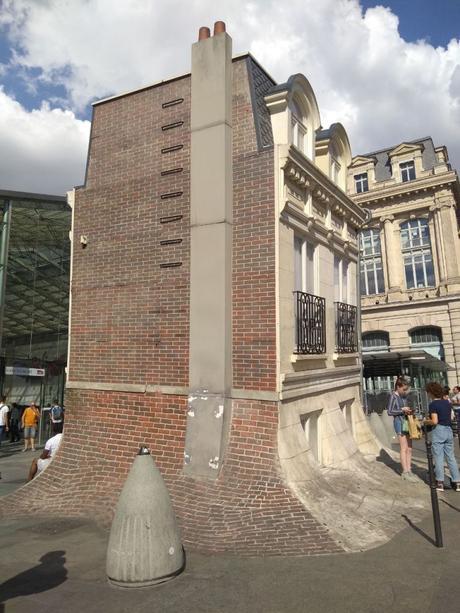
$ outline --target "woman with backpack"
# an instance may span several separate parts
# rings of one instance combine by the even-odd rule
[[[409,433],[406,427],[407,421],[406,417],[414,412],[407,405],[407,397],[409,390],[409,385],[401,376],[396,380],[394,390],[390,396],[387,409],[387,413],[394,418],[394,429],[399,439],[400,451],[400,459],[402,470],[401,475],[402,479],[412,482],[419,482],[419,479],[411,472],[412,452],[412,441],[409,437]]]

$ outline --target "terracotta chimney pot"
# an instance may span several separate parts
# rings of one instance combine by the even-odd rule
[[[205,39],[210,38],[210,28],[206,27],[200,27],[199,31],[199,35],[198,40],[200,41]]]
[[[216,21],[214,25],[214,35],[216,35],[226,31],[226,27],[225,22],[221,21]]]

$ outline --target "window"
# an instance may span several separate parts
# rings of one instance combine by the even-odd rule
[[[291,123],[292,141],[293,145],[300,149],[304,153],[306,153],[307,143],[307,128],[303,120],[303,115],[299,106],[295,101],[292,101],[291,106]]]
[[[360,277],[361,295],[371,295],[384,293],[384,282],[381,250],[380,235],[379,230],[375,229],[364,230],[360,234],[360,250],[361,254],[360,267]]]
[[[362,346],[363,352],[370,352],[389,351],[390,342],[389,341],[389,336],[388,332],[382,331],[371,332],[363,333],[362,338]]]
[[[349,303],[349,264],[347,260],[343,259],[336,255],[334,255],[334,298],[335,302]]]
[[[315,246],[300,237],[296,236],[294,240],[294,255],[295,291],[300,291],[315,295],[316,284],[315,263]]]
[[[416,179],[415,170],[415,165],[413,161],[405,162],[399,164],[400,169],[401,177],[402,182],[407,182]]]
[[[335,184],[339,185],[340,172],[341,166],[337,160],[338,159],[332,158],[331,161],[331,178]]]
[[[420,327],[410,331],[410,343],[411,349],[423,350],[439,359],[444,359],[444,353],[442,341],[442,332],[440,328],[433,326],[428,326],[426,327]]]
[[[426,219],[416,219],[401,224],[401,245],[405,270],[406,284],[407,289],[419,288],[435,286],[434,269],[430,241],[428,223]]]
[[[368,183],[368,177],[367,173],[361,173],[363,174],[356,175],[354,176],[356,193],[361,193],[366,192],[369,190]]]

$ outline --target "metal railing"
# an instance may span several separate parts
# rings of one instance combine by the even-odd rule
[[[358,351],[357,324],[357,307],[355,306],[340,302],[335,302],[336,324],[336,351],[339,353],[354,353]]]
[[[326,318],[325,299],[305,292],[294,291],[296,323],[296,354],[320,354],[326,352]]]

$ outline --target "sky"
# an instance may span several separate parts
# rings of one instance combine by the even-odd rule
[[[60,194],[83,182],[89,136],[92,101],[180,74],[190,70],[190,46],[196,40],[199,27],[223,19],[233,40],[234,53],[250,51],[278,82],[285,82],[291,73],[304,72],[316,94],[324,128],[336,121],[342,122],[348,132],[354,156],[431,134],[436,145],[446,144],[452,165],[460,168],[460,0],[295,0],[165,0],[0,0],[0,188]]]

